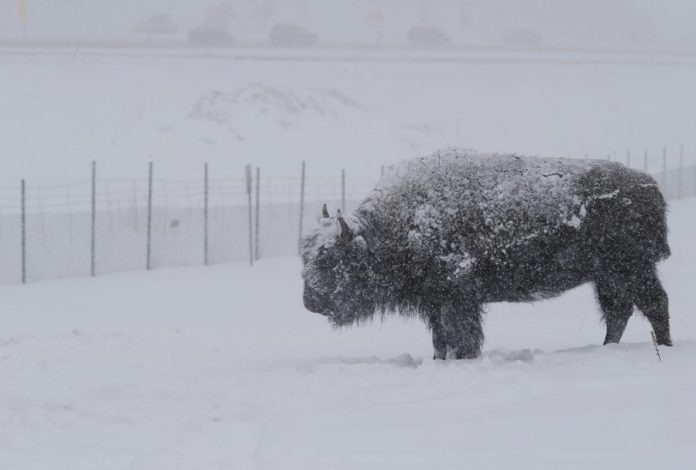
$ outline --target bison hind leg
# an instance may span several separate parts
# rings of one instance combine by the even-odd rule
[[[619,343],[623,335],[629,319],[633,312],[633,303],[630,293],[626,291],[626,286],[616,277],[604,276],[596,281],[595,285],[598,303],[599,303],[606,326],[606,333],[604,344],[615,343]]]
[[[672,346],[670,332],[667,294],[664,290],[658,277],[654,263],[642,262],[636,264],[634,269],[624,269],[621,275],[609,272],[599,277],[595,283],[597,296],[606,324],[607,330],[604,344],[611,343],[618,343],[621,339],[629,319],[633,312],[634,305],[641,311],[650,322],[655,333],[658,344]]]
[[[637,306],[650,322],[656,337],[656,340],[659,345],[672,346],[668,307],[668,297],[658,277],[654,264],[650,268],[644,271],[640,281],[640,286],[636,286],[635,302]]]

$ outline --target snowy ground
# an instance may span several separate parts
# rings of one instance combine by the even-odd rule
[[[343,331],[332,331],[322,317],[303,311],[298,259],[267,259],[252,269],[242,264],[108,275],[93,280],[75,279],[0,288],[0,469],[301,469],[622,468],[695,468],[696,457],[691,430],[696,419],[694,363],[696,359],[696,317],[693,313],[693,280],[696,275],[696,199],[672,203],[670,219],[673,256],[660,267],[671,301],[675,347],[661,349],[662,363],[657,360],[646,321],[638,315],[631,320],[623,345],[602,347],[603,329],[588,285],[555,300],[535,304],[491,306],[486,321],[487,340],[482,358],[470,361],[432,362],[429,336],[422,324],[393,319]]]

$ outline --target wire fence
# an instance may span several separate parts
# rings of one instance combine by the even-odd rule
[[[56,278],[97,275],[101,273],[172,266],[213,264],[242,260],[254,261],[263,257],[296,255],[300,225],[311,228],[324,201],[335,210],[343,206],[350,210],[363,195],[367,194],[378,178],[348,178],[321,176],[308,176],[303,185],[300,173],[293,177],[264,177],[260,168],[250,169],[240,178],[215,179],[213,168],[206,167],[201,181],[164,179],[157,178],[156,168],[152,167],[152,178],[116,179],[101,177],[95,162],[91,177],[67,184],[35,186],[23,180],[16,186],[0,186],[0,283],[29,282]]]
[[[247,167],[239,178],[216,179],[214,169],[206,166],[201,181],[160,179],[152,164],[142,179],[113,179],[100,177],[96,162],[85,179],[67,184],[34,186],[24,179],[15,186],[0,186],[0,283],[29,282],[56,278],[97,275],[102,273],[173,266],[205,265],[245,260],[252,264],[261,258],[297,255],[300,237],[315,224],[324,202],[334,211],[339,208],[350,211],[366,196],[379,178],[352,178],[343,170],[335,176],[314,176],[303,163],[296,176],[276,177],[264,176],[262,169]],[[685,165],[684,146],[671,160],[667,151],[649,161],[647,155],[625,155],[624,165],[650,170],[668,199],[677,199],[696,195],[696,164]]]

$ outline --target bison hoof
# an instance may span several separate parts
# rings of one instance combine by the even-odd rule
[[[433,356],[433,360],[446,360],[447,358],[447,354],[446,350],[440,350],[442,351],[435,350]]]
[[[433,356],[433,360],[452,360],[471,359],[475,359],[479,356],[479,352],[475,351],[467,350],[461,350],[457,348],[448,348],[450,349],[435,350]]]
[[[480,353],[480,349],[474,349],[470,347],[465,347],[457,346],[459,347],[449,348],[447,355],[448,359],[462,360],[463,359],[476,359]]]
[[[657,344],[661,346],[671,346],[673,345],[669,331],[663,331],[659,332],[656,332],[653,337]]]

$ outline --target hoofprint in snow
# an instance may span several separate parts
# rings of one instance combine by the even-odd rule
[[[484,318],[487,344],[478,360],[432,362],[430,337],[421,323],[389,318],[358,328],[332,330],[323,318],[302,308],[300,264],[296,259],[265,260],[251,269],[242,264],[117,274],[99,277],[0,287],[0,468],[86,469],[384,469],[539,468],[695,468],[692,428],[696,418],[694,362],[696,358],[696,317],[693,311],[693,280],[696,276],[696,199],[671,203],[669,219],[672,257],[659,265],[670,298],[674,348],[662,348],[660,363],[650,339],[648,322],[636,314],[619,346],[600,347],[604,331],[589,285],[576,289],[557,299],[531,304],[493,304]]]

